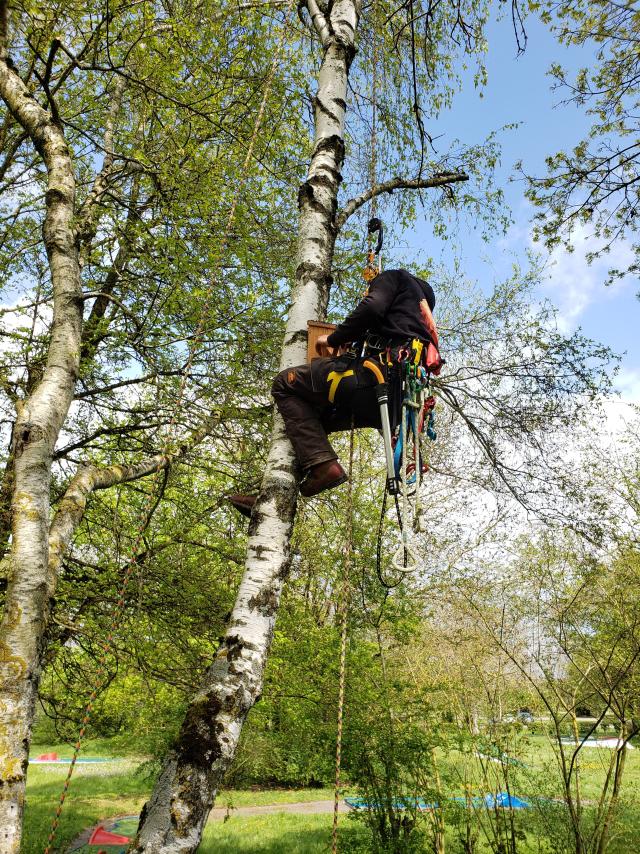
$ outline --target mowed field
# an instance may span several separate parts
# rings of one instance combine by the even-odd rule
[[[228,854],[296,852],[311,854],[326,852],[330,838],[332,813],[304,814],[279,812],[257,815],[238,814],[237,808],[283,804],[329,801],[334,797],[331,789],[222,791],[215,806],[226,811],[225,821],[219,815],[208,824],[200,850],[203,854]],[[111,816],[138,814],[151,789],[151,769],[140,756],[122,755],[105,762],[77,766],[62,814],[56,840],[56,848],[62,852],[84,830]],[[552,750],[544,736],[535,736],[520,745],[519,754],[522,763],[509,768],[509,792],[524,798],[542,798],[541,802],[554,805],[556,812],[563,809],[560,801],[562,794]],[[23,854],[42,854],[67,770],[66,765],[31,765],[29,770],[28,797]],[[612,854],[628,854],[640,850],[640,749],[627,751],[621,829],[609,849]],[[605,749],[584,748],[581,752],[582,793],[586,809],[595,809],[612,752]],[[522,853],[545,851],[537,830],[539,816],[536,809],[517,811],[517,823],[523,834]],[[347,815],[341,816],[340,827],[344,850],[367,852],[367,832],[363,825]],[[503,765],[495,761],[476,759],[474,772],[478,781],[476,790],[489,789],[497,782]],[[463,791],[462,776],[469,771],[469,760],[455,753],[442,760],[443,769],[454,794],[456,778],[460,780],[459,792]],[[111,756],[109,742],[87,743],[84,756]],[[71,754],[66,745],[37,745],[31,755],[56,751],[62,758]],[[491,851],[480,833],[478,841],[478,852]],[[447,830],[453,844],[454,830]]]

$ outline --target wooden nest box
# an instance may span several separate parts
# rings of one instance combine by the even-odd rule
[[[307,363],[309,363],[314,359],[319,357],[316,351],[316,342],[321,335],[327,335],[336,329],[336,324],[314,321],[307,321],[308,332]]]

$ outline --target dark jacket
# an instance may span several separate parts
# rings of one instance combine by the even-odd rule
[[[393,345],[401,343],[413,338],[426,342],[431,340],[420,310],[420,302],[425,299],[432,311],[435,305],[435,296],[432,288],[428,283],[414,276],[405,270],[385,270],[371,281],[367,294],[349,316],[328,337],[327,342],[331,348],[363,339],[368,332],[376,335]]]

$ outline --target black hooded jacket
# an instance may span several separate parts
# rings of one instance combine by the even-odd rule
[[[353,311],[327,338],[328,346],[335,347],[362,339],[368,332],[376,335],[394,345],[416,338],[424,342],[430,342],[430,337],[421,315],[420,302],[425,299],[432,311],[435,305],[435,296],[432,288],[428,283],[414,276],[405,270],[385,270],[372,280],[367,294]]]

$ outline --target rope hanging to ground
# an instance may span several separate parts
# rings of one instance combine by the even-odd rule
[[[351,591],[351,575],[353,556],[353,481],[354,427],[352,422],[350,434],[347,503],[347,529],[339,610],[341,628],[337,725],[333,822],[332,831],[332,854],[338,854],[338,822],[341,784],[341,761],[346,671],[346,656],[349,610]],[[368,247],[367,264],[362,274],[367,283],[379,273],[381,268],[381,260],[379,254],[382,240],[382,224],[376,219],[377,201],[375,194],[370,203],[367,243]],[[375,5],[373,11],[373,22],[371,98],[372,108],[371,141],[371,154],[369,176],[371,187],[375,187],[377,175],[377,81],[378,47],[375,29]],[[373,235],[378,230],[378,246],[374,250]],[[375,262],[375,255],[379,255],[377,264]]]
[[[337,722],[337,730],[335,766],[334,808],[333,815],[332,842],[332,854],[337,854],[338,848],[337,833],[341,783],[341,757],[346,671],[346,654],[351,586],[350,582],[353,551],[353,476],[354,438],[355,431],[352,424],[350,435],[347,499],[347,524],[346,541],[344,549],[343,575],[338,610],[341,628]]]
[[[287,7],[287,19],[283,26],[265,84],[262,98],[236,188],[231,203],[224,231],[220,239],[219,248],[205,295],[196,330],[190,345],[187,361],[181,375],[181,380],[161,453],[168,456],[175,437],[178,417],[195,358],[201,346],[210,312],[212,299],[223,256],[227,248],[241,193],[249,177],[248,168],[253,157],[255,146],[264,116],[268,99],[282,55],[288,29],[287,24],[293,1]],[[116,607],[107,637],[103,644],[91,692],[85,708],[74,751],[52,823],[44,854],[51,854],[62,811],[87,728],[91,718],[95,701],[105,684],[107,676],[107,659],[112,649],[115,635],[123,614],[129,582],[136,566],[145,531],[155,509],[155,496],[156,488],[161,479],[161,468],[152,477],[150,487],[142,511],[142,520],[131,548],[130,555],[118,594]]]

